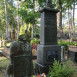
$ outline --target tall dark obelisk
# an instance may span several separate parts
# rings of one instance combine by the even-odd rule
[[[41,15],[41,19],[40,34],[40,44],[37,48],[37,61],[36,65],[38,69],[40,69],[41,72],[43,72],[47,73],[48,71],[48,67],[53,65],[54,59],[55,59],[60,61],[61,59],[61,48],[57,43],[57,20],[56,15],[58,11],[59,10],[57,10],[53,8],[52,7],[52,3],[51,5],[50,0],[47,0],[47,7],[40,10]]]

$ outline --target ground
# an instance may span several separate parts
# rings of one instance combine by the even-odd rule
[[[6,68],[8,65],[9,61],[10,60],[4,57],[0,57],[0,77],[5,77]],[[33,64],[35,64],[33,66],[35,67],[36,60],[33,60]]]
[[[9,60],[10,59],[6,59],[5,57],[0,57],[0,77],[5,77],[6,68],[8,64]]]
[[[5,77],[6,68],[9,62],[9,59],[5,57],[1,56],[0,57],[0,77]],[[72,77],[77,77],[77,63],[73,62],[71,62],[72,65],[75,69],[74,73]],[[36,60],[33,60],[33,63],[35,67]],[[3,48],[0,48],[0,50],[3,50]]]

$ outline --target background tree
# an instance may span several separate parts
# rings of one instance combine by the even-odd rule
[[[38,16],[39,18],[39,14],[36,10],[35,12],[35,0],[27,0],[23,2],[21,7],[19,11],[20,16],[21,16],[23,21],[27,24],[31,23],[32,25],[32,37],[33,39],[34,26],[36,23]]]
[[[6,30],[6,22],[5,15],[5,11],[4,0],[0,0],[0,35],[1,39],[6,33],[7,35]]]
[[[8,40],[8,24],[7,13],[7,5],[6,0],[4,0],[5,10],[6,22],[6,36]]]
[[[19,1],[17,0],[17,40],[19,36],[19,31],[20,27],[19,24],[20,26],[19,19],[18,11],[19,9]]]
[[[17,29],[17,24],[16,17],[17,13],[16,8],[17,7],[13,6],[13,2],[14,4],[13,0],[9,1],[8,0],[7,11],[8,16],[9,26],[10,28],[12,32],[11,31],[11,36],[12,40],[15,40],[15,29]]]

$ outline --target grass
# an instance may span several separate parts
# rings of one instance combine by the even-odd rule
[[[8,65],[8,61],[10,60],[6,59],[2,59],[4,60],[0,60],[0,71],[3,71],[1,70],[6,69],[7,65]]]
[[[9,59],[3,58],[5,57],[0,57],[0,77],[5,77],[5,75],[6,69],[8,65]],[[33,60],[33,66],[35,67],[36,60]]]
[[[0,59],[0,77],[5,77],[6,68],[8,64],[8,61],[10,60],[6,59]]]

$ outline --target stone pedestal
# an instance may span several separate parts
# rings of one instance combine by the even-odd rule
[[[59,11],[52,8],[47,7],[49,8],[44,8],[40,10],[41,16],[41,20],[40,35],[40,44],[37,48],[37,63],[36,64],[38,70],[39,68],[41,73],[42,73],[46,72],[44,73],[48,73],[49,72],[48,68],[50,67],[48,66],[52,66],[54,61],[54,59],[61,61],[61,48],[58,44],[57,46],[57,24],[56,19],[57,21],[56,17],[56,13]]]
[[[61,49],[60,51],[61,47],[57,45],[39,45],[37,51],[38,51],[37,54],[37,63],[39,63],[46,66],[51,65],[53,65],[54,59],[59,60],[60,60],[61,56],[60,53]]]
[[[60,62],[61,58],[61,47],[58,45],[39,45],[37,49],[38,53],[37,51],[37,61],[36,66],[38,69],[36,70],[40,73],[41,72],[42,73],[46,73],[46,75],[49,71],[49,66],[52,66],[54,62],[54,58],[55,60],[59,60]]]
[[[68,54],[68,59],[69,59],[77,63],[77,48],[75,47],[69,47]]]

